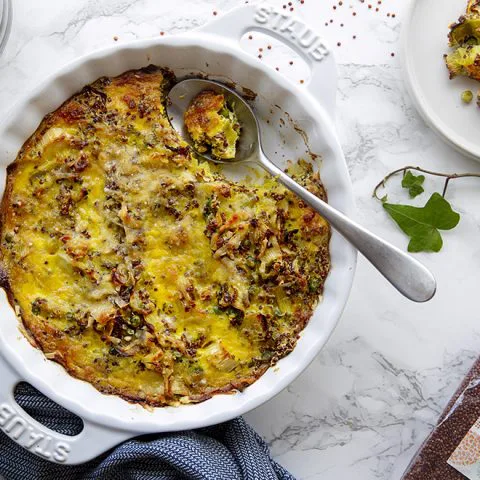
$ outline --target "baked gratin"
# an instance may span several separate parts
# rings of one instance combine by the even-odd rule
[[[469,0],[467,6],[465,15],[462,15],[457,22],[450,25],[449,40],[449,46],[453,48],[452,52],[444,56],[451,79],[457,76],[465,76],[480,81],[480,0]]]
[[[215,394],[242,390],[293,349],[320,297],[329,269],[329,225],[318,214],[271,178],[235,182],[224,177],[218,167],[198,160],[168,122],[164,105],[166,93],[175,80],[168,70],[151,67],[110,78],[101,78],[78,93],[45,118],[8,169],[7,184],[1,207],[1,261],[5,288],[30,340],[50,359],[60,363],[72,375],[93,384],[98,390],[154,407],[203,401]],[[290,173],[316,195],[326,198],[320,179],[309,164],[301,162],[291,166]]]

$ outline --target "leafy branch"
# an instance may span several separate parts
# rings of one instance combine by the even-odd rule
[[[472,177],[476,177],[480,178],[480,173],[465,173],[459,174],[455,173],[451,174],[444,173],[427,170],[417,166],[406,166],[395,170],[386,175],[376,186],[373,192],[373,196],[377,199],[381,201],[385,197],[378,197],[378,190],[381,188],[385,188],[388,180],[392,177],[402,172],[404,175],[411,170],[417,171],[423,173],[434,176],[444,177],[445,179],[444,187],[442,193],[442,197],[446,197],[445,196],[450,180],[461,178]]]
[[[470,177],[480,177],[480,173],[449,174],[427,170],[420,167],[408,166],[390,172],[374,187],[373,196],[381,202],[385,210],[397,224],[410,238],[408,248],[409,252],[418,252],[422,251],[437,252],[443,247],[443,241],[439,230],[450,230],[456,227],[460,220],[460,215],[452,209],[448,201],[444,198],[450,181],[454,179]],[[385,188],[388,180],[399,173],[403,173],[402,186],[408,190],[412,199],[424,192],[423,184],[425,179],[425,175],[414,175],[411,170],[429,175],[446,178],[442,194],[434,192],[423,207],[415,207],[410,205],[392,204],[387,202],[387,195],[380,197],[378,193],[380,188]]]

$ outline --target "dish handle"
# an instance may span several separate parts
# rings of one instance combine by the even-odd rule
[[[75,436],[62,435],[46,427],[34,419],[21,408],[15,400],[14,395],[15,388],[22,379],[0,355],[0,377],[2,384],[0,391],[0,429],[12,440],[30,452],[50,462],[67,465],[73,465],[86,462],[94,458],[123,441],[134,436],[131,432],[122,431],[107,427],[82,419],[84,427],[81,433]]]
[[[310,69],[310,79],[305,81],[303,85],[323,107],[333,120],[334,119],[336,103],[337,71],[333,53],[321,35],[297,16],[288,13],[283,10],[267,4],[247,5],[236,8],[218,18],[195,30],[195,31],[220,36],[226,41],[233,42],[238,46],[243,35],[248,32],[257,31],[271,36],[282,42],[294,50],[306,63]]]

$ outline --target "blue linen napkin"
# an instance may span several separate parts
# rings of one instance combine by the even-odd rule
[[[295,480],[293,476],[271,458],[268,447],[256,432],[240,417],[228,422],[203,429],[175,433],[143,436],[126,442],[97,458],[85,464],[73,466],[65,466],[51,463],[34,455],[20,447],[0,431],[0,475],[7,480],[78,480],[82,479],[123,480]],[[17,402],[31,415],[46,426],[65,434],[78,434],[82,427],[81,420],[40,393],[28,384],[20,384],[16,391]]]

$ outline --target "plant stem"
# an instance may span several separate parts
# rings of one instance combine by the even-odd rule
[[[377,199],[381,201],[381,199],[378,195],[378,191],[381,187],[385,187],[388,180],[392,177],[400,173],[404,174],[409,170],[413,170],[430,175],[435,176],[444,177],[445,181],[442,196],[443,197],[445,196],[450,180],[457,179],[457,178],[474,177],[480,178],[480,173],[465,173],[459,174],[455,173],[451,174],[444,173],[427,170],[420,167],[412,166],[406,166],[395,170],[386,175],[375,187],[373,192],[373,196]]]

